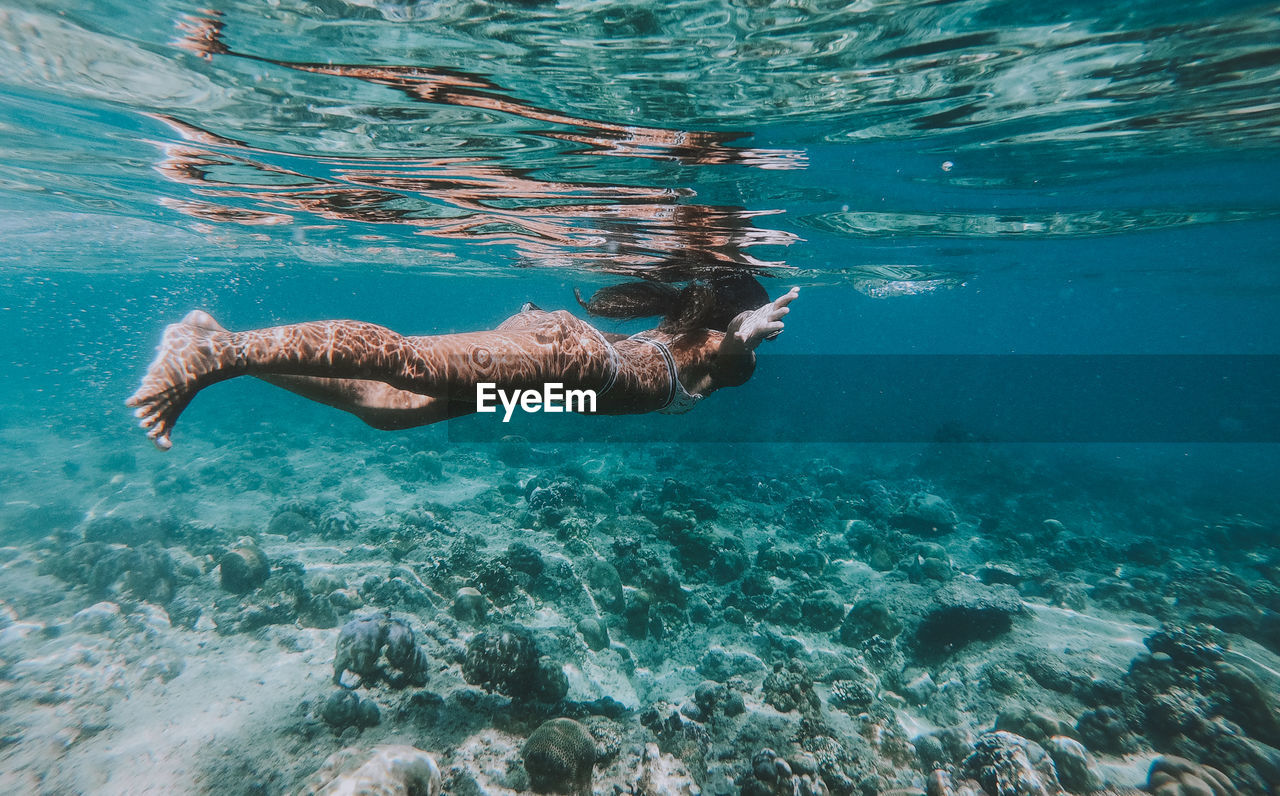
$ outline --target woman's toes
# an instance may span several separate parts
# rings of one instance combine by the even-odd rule
[[[151,439],[158,449],[165,451],[171,449],[172,443],[168,433],[158,429],[154,429],[146,435]]]

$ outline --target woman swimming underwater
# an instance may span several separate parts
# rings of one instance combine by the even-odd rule
[[[137,391],[127,400],[150,438],[161,450],[169,450],[175,422],[197,393],[211,384],[239,376],[252,375],[305,397],[351,413],[377,429],[405,429],[477,412],[477,384],[492,383],[500,390],[540,390],[551,381],[568,390],[595,390],[597,415],[687,411],[694,403],[719,388],[743,384],[754,371],[756,346],[780,333],[789,304],[799,295],[797,287],[772,302],[754,277],[740,275],[693,283],[681,290],[657,283],[630,283],[599,290],[584,306],[590,313],[615,318],[665,316],[658,328],[628,337],[606,333],[565,311],[544,312],[530,304],[492,331],[408,337],[374,324],[350,320],[318,321],[239,332],[227,331],[205,312],[195,311],[166,328],[156,356]]]

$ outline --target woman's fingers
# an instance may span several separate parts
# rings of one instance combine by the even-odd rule
[[[765,339],[774,339],[784,328],[783,318],[790,312],[789,305],[799,294],[799,287],[792,287],[787,293],[781,296],[762,309],[765,309],[763,321],[758,333]]]

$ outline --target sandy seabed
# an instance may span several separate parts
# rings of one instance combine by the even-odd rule
[[[330,754],[398,743],[424,750],[438,763],[445,793],[520,793],[532,785],[521,759],[527,738],[548,718],[572,716],[595,740],[593,793],[923,793],[935,769],[1002,794],[1122,792],[1145,784],[1153,759],[1173,754],[1222,769],[1239,793],[1271,792],[1277,781],[1280,579],[1270,517],[1206,506],[1178,488],[1117,474],[973,444],[910,448],[703,446],[691,452],[656,446],[449,445],[433,435],[371,436],[344,425],[305,436],[263,426],[241,436],[181,428],[175,450],[163,456],[128,438],[5,428],[0,523],[0,791],[16,793],[287,793],[305,791]],[[377,643],[362,678],[342,666],[342,628],[361,618],[408,626],[422,669],[401,677]],[[483,646],[513,631],[538,665],[512,673]],[[266,566],[229,591],[227,557],[250,549]]]

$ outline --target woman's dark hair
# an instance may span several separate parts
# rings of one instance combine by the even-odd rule
[[[674,334],[704,328],[726,331],[730,321],[741,312],[759,307],[769,301],[768,293],[751,274],[732,274],[691,282],[682,290],[667,284],[647,281],[627,283],[600,288],[586,301],[575,288],[575,295],[580,304],[592,315],[620,319],[632,319],[657,316],[664,317],[657,329]]]

